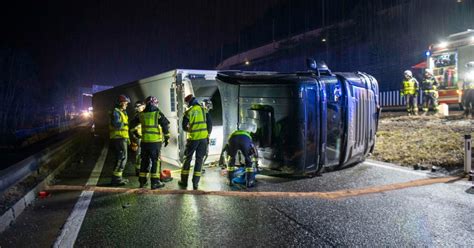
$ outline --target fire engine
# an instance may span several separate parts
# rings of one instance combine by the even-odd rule
[[[426,68],[431,68],[439,84],[439,102],[449,104],[460,104],[462,95],[462,86],[463,82],[468,75],[466,65],[469,62],[474,60],[474,29],[469,29],[466,31],[450,35],[445,41],[430,46],[427,55]]]

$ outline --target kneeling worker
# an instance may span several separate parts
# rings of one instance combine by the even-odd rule
[[[139,120],[142,129],[141,150],[141,166],[139,176],[140,187],[143,188],[147,183],[148,172],[150,173],[151,183],[151,189],[155,189],[163,187],[165,185],[160,180],[160,171],[158,161],[160,154],[162,143],[163,141],[166,148],[168,144],[169,134],[169,120],[158,110],[158,102],[157,98],[153,96],[150,96],[145,99],[146,105],[144,111],[139,114]],[[150,166],[150,161],[151,163],[151,169]]]
[[[254,144],[250,133],[255,131],[255,126],[248,124],[244,123],[240,125],[239,130],[234,131],[230,136],[228,141],[227,148],[227,152],[230,157],[230,160],[228,166],[228,176],[230,185],[232,185],[236,170],[235,163],[238,152],[240,150],[245,160],[245,183],[246,187],[251,187],[255,186],[255,180],[256,168],[252,167],[253,163],[251,157],[257,158],[258,157],[256,148]]]

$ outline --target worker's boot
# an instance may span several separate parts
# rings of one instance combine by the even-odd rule
[[[151,188],[152,190],[161,188],[165,186],[165,184],[158,179],[152,179],[151,184]]]
[[[112,178],[111,185],[114,186],[123,186],[127,184],[128,183],[128,179],[124,179],[121,177],[117,177],[113,176]]]
[[[138,187],[143,188],[147,185],[147,178],[145,177],[139,177],[139,182],[140,186]]]

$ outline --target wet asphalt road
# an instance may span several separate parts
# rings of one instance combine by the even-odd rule
[[[318,198],[249,198],[201,195],[170,195],[95,193],[75,243],[75,247],[299,247],[338,246],[440,247],[453,246],[474,247],[474,195],[465,192],[470,186],[463,183],[443,183],[331,200]],[[434,175],[376,166],[370,162],[342,170],[326,173],[321,177],[300,179],[258,175],[259,186],[249,191],[270,191],[327,192],[411,181]],[[79,192],[57,192],[47,199],[40,200],[20,217],[15,225],[0,236],[0,247],[47,247],[51,245],[75,202]],[[84,166],[63,175],[58,184],[80,185],[88,176],[87,168],[92,169],[97,152],[89,155]],[[228,187],[218,168],[208,168],[200,186],[201,190],[237,190]],[[106,187],[110,179],[112,161],[110,152],[98,184]],[[133,188],[139,185],[133,174],[133,168],[129,168],[128,175],[132,183],[126,187]],[[177,189],[176,179],[166,185],[165,189]]]

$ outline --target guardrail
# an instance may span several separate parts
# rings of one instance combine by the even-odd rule
[[[70,148],[77,144],[80,137],[80,134],[76,134],[70,138],[58,143],[39,152],[5,169],[0,171],[0,192],[4,191],[13,185],[19,182],[30,175],[32,173],[37,172],[42,165],[47,163],[51,161],[55,156],[61,152],[72,150]]]
[[[26,207],[33,203],[39,191],[70,163],[77,155],[81,151],[80,147],[82,143],[84,135],[79,132],[69,138],[50,147],[36,154],[31,156],[4,170],[0,171],[0,193],[3,194],[3,200],[6,200],[5,195],[8,195],[10,190],[16,191],[19,188],[20,195],[2,203],[2,209],[0,209],[0,233],[7,229],[16,219],[22,213]],[[31,186],[28,178],[31,176],[37,176]]]
[[[63,121],[48,125],[33,128],[16,130],[14,134],[16,141],[20,147],[24,147],[32,144],[42,140],[51,136],[71,129],[78,126],[82,125],[90,121],[79,118],[78,118],[67,121]]]

